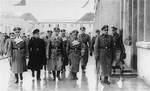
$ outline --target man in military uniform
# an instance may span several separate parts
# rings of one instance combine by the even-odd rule
[[[15,74],[16,82],[14,83],[18,83],[19,81],[19,76],[21,81],[23,80],[23,72],[25,72],[27,70],[26,67],[27,69],[26,64],[26,58],[27,46],[25,41],[21,38],[20,34],[22,29],[20,27],[16,27],[14,28],[15,36],[13,39],[10,39],[9,47],[8,48],[9,52],[8,57],[9,55],[9,61],[11,61],[11,69],[14,74]]]
[[[65,70],[65,66],[68,65],[68,57],[66,51],[66,50],[68,39],[66,35],[66,31],[67,30],[63,29],[61,31],[61,37],[63,41],[63,52],[64,56],[62,58],[63,64],[62,68],[62,72],[66,71]]]
[[[125,49],[122,39],[121,35],[117,33],[117,28],[113,26],[112,28],[113,38],[114,47],[114,51],[113,55],[114,53],[113,58],[113,62],[112,66],[113,68],[113,72],[115,72],[116,66],[118,69],[118,66],[121,70],[120,65],[120,63],[124,62],[123,61],[123,56],[125,53]]]
[[[81,55],[81,51],[82,47],[81,43],[78,38],[78,31],[77,30],[73,30],[72,35],[73,33],[72,37],[73,38],[69,40],[67,44],[67,51],[68,57],[70,60],[70,65],[71,63],[70,67],[71,67],[72,80],[77,80],[78,79],[77,76],[77,72],[79,72],[79,67]]]
[[[92,39],[91,48],[91,52],[94,52],[94,47],[96,38],[100,35],[100,30],[98,29],[96,29],[96,37],[95,35]],[[90,53],[91,55],[93,54],[91,53]]]
[[[45,42],[45,52],[48,44],[48,43],[50,40],[52,36],[53,31],[51,30],[47,30],[47,33],[45,37],[43,38]],[[44,69],[46,72],[46,69],[47,59],[44,64]],[[51,71],[50,72],[51,74]]]
[[[61,37],[59,35],[60,29],[57,27],[55,27],[54,30],[54,37],[51,38],[48,44],[47,49],[47,60],[48,58],[51,62],[51,64],[49,64],[49,68],[51,68],[53,74],[54,80],[55,81],[57,75],[58,80],[60,80],[60,73],[62,66],[63,62],[62,64],[63,50],[63,41]]]
[[[110,78],[111,72],[111,65],[112,61],[113,47],[113,39],[111,35],[108,35],[108,25],[104,25],[102,28],[102,32],[103,34],[98,37],[97,38],[95,42],[95,57],[97,61],[96,68],[97,66],[96,70],[97,69],[99,75],[99,71],[101,67],[101,76],[104,76],[104,83],[109,84],[111,83],[108,81],[109,76]]]
[[[85,73],[85,70],[87,65],[89,53],[89,49],[91,48],[91,40],[89,35],[85,33],[86,29],[85,27],[81,27],[80,30],[81,30],[81,34],[79,35],[79,39],[82,43],[82,46],[85,46],[83,47],[81,52],[84,54],[81,59],[81,64],[82,72]]]

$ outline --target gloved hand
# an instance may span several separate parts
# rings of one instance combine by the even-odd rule
[[[94,53],[90,52],[90,56],[93,56],[93,54]]]
[[[48,59],[49,59],[49,56],[45,57]]]
[[[95,59],[98,60],[99,60],[99,56],[95,56]]]

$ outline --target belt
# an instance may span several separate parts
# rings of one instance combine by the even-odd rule
[[[77,48],[71,48],[72,51],[81,51]]]
[[[100,49],[110,49],[110,47],[100,47]]]
[[[52,47],[52,49],[60,49],[60,47]]]
[[[14,50],[21,50],[25,48],[23,48],[11,48]]]
[[[53,48],[52,49],[52,50],[56,50],[61,51],[61,49]]]

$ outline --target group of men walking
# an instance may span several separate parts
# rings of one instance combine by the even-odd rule
[[[80,30],[81,34],[80,35],[78,30],[73,30],[68,37],[67,35],[66,37],[66,30],[55,27],[52,32],[52,30],[48,30],[47,33],[46,37],[42,38],[40,38],[40,30],[36,29],[32,32],[33,36],[30,38],[24,38],[20,36],[21,28],[19,27],[14,27],[15,37],[11,38],[9,42],[8,53],[9,59],[11,66],[12,71],[15,75],[16,79],[16,83],[18,83],[20,77],[20,80],[23,80],[23,72],[27,71],[27,69],[31,69],[32,73],[32,77],[35,77],[35,71],[37,71],[37,75],[36,76],[37,80],[40,80],[40,72],[43,67],[44,67],[44,69],[53,74],[53,80],[57,80],[56,79],[57,76],[58,80],[61,80],[60,75],[61,72],[65,72],[65,67],[70,64],[71,71],[70,71],[72,78],[72,80],[77,80],[77,72],[79,72],[79,66],[81,62],[82,73],[85,73],[86,68],[88,61],[88,57],[93,55],[93,52],[95,57],[96,63],[97,74],[101,74],[100,76],[101,80],[104,76],[104,83],[109,84],[108,78],[110,77],[111,72],[112,64],[116,65],[120,62],[121,58],[121,55],[125,53],[125,51],[122,40],[121,36],[117,33],[117,29],[116,27],[112,27],[113,35],[114,36],[108,35],[108,30],[109,26],[108,25],[104,25],[101,30],[101,31],[97,29],[96,31],[97,35],[92,38],[87,34],[84,32],[86,32],[86,28],[81,26]],[[28,60],[30,61],[26,62],[26,58],[30,59]],[[100,36],[100,32],[102,33]]]

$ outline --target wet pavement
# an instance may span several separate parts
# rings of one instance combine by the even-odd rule
[[[75,81],[71,80],[70,79],[69,71],[69,67],[67,67],[66,72],[67,73],[61,74],[62,81],[58,81],[57,78],[55,82],[52,80],[52,76],[51,74],[49,75],[47,71],[46,73],[43,69],[41,75],[41,81],[37,81],[37,80],[32,78],[31,73],[31,71],[29,70],[23,74],[24,79],[23,80],[23,81],[16,84],[13,82],[15,81],[14,76],[11,71],[10,68],[9,64],[8,59],[6,59],[0,60],[0,91],[150,91],[150,87],[141,79],[140,80],[137,76],[136,78],[130,77],[114,77],[110,79],[111,83],[111,85],[101,84],[103,83],[97,82],[95,70],[95,63],[94,58],[91,58],[90,56],[89,61],[87,67],[86,74],[82,74],[81,69],[80,67],[80,72],[76,75],[78,75],[78,80]],[[98,83],[98,85],[96,84]]]

